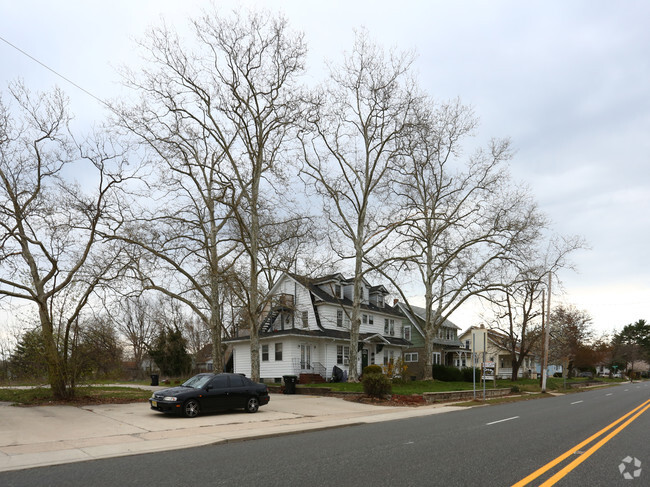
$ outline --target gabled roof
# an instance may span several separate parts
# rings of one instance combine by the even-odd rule
[[[261,333],[259,336],[260,340],[282,336],[300,336],[317,338],[337,339],[349,341],[350,335],[349,331],[327,329],[319,330],[312,330],[296,328],[280,330],[271,332]],[[411,342],[402,338],[391,336],[386,336],[375,333],[359,333],[359,342],[374,343],[379,342],[392,345],[406,347],[412,346]],[[223,340],[224,343],[234,343],[250,340],[250,336],[242,336]]]
[[[414,320],[409,311],[409,306],[401,302],[397,305],[402,311],[418,329],[419,332],[424,336],[421,327],[424,323],[426,314],[425,308],[420,307],[412,305],[410,307],[414,314],[417,319],[418,320]],[[455,329],[460,331],[460,327],[459,327],[449,320],[448,319],[443,322],[442,327]]]
[[[290,273],[286,274],[310,291],[315,298],[315,305],[323,303],[335,304],[339,306],[352,307],[354,302],[347,298],[339,298],[335,297],[321,289],[319,285],[328,281],[321,278],[314,279]],[[401,318],[403,315],[395,305],[395,307],[385,304],[382,308],[373,304],[367,304],[361,303],[361,309],[374,312],[397,316]]]
[[[508,343],[510,341],[510,337],[506,334],[497,329],[489,328],[483,328],[476,326],[471,326],[460,335],[462,336],[473,330],[486,330],[488,340],[496,346],[502,349],[506,350],[510,350]],[[518,353],[520,352],[519,343],[517,343],[515,349]]]
[[[382,285],[376,285],[378,286],[373,286],[369,287],[369,292],[372,294],[380,293],[383,294],[389,294],[388,290]]]

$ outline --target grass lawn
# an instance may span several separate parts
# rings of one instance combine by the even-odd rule
[[[470,382],[447,382],[435,381],[410,381],[402,384],[394,383],[392,389],[394,394],[421,394],[425,392],[440,392],[466,390],[472,390],[474,385]],[[496,387],[493,381],[486,382],[486,389],[518,387],[521,392],[540,392],[541,388],[537,379],[522,379],[517,381],[505,380],[496,380]],[[363,392],[363,387],[361,383],[328,383],[324,384],[308,384],[307,387],[324,387],[329,388],[333,391],[338,391]],[[564,382],[562,378],[549,378],[547,381],[547,391],[564,391]],[[584,383],[588,379],[577,378],[567,380],[567,389],[572,390],[568,384],[577,383]],[[597,379],[604,385],[611,383],[618,383],[622,381],[621,379]],[[483,382],[477,382],[476,386],[478,391],[483,389]]]
[[[0,389],[0,401],[6,402],[10,402],[17,405],[29,405],[33,406],[59,404],[78,405],[114,403],[113,404],[140,402],[146,401],[151,395],[150,391],[128,387],[88,386],[79,386],[76,389],[74,398],[68,401],[55,401],[50,388],[40,387],[25,389]]]

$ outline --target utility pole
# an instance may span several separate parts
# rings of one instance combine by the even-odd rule
[[[476,336],[475,332],[472,332],[472,364],[473,386],[473,399],[476,400],[476,382],[475,378],[476,366],[476,357],[475,348],[476,350],[475,344]]]
[[[546,392],[547,371],[548,365],[548,354],[550,331],[551,300],[551,289],[552,275],[549,271],[548,291],[547,312],[546,314],[548,322],[546,328],[545,326],[544,344],[543,369],[542,374],[542,386],[541,390],[543,394]]]
[[[546,319],[545,321],[546,315],[546,294],[544,294],[545,289],[542,289],[542,336],[541,338],[542,346],[539,363],[539,386],[542,387],[542,380],[544,376],[544,355],[546,348],[544,347],[545,327]]]

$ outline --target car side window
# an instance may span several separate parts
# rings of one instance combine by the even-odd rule
[[[230,383],[231,387],[242,387],[245,385],[242,377],[238,375],[234,375],[230,376]]]
[[[210,388],[215,389],[223,389],[228,387],[227,377],[225,376],[215,376],[210,382]]]

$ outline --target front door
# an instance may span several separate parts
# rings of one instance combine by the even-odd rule
[[[368,360],[368,350],[366,349],[362,349],[361,354],[361,368],[362,370],[369,365]]]
[[[311,346],[308,344],[303,344],[299,347],[301,347],[301,371],[309,371],[311,368]]]

